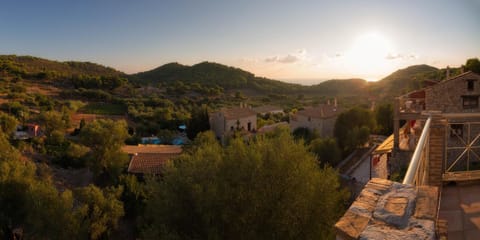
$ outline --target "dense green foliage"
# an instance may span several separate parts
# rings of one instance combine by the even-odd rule
[[[413,90],[423,87],[423,81],[428,80],[440,80],[438,75],[439,69],[426,65],[415,65],[402,69],[398,70],[374,84],[371,91],[382,98],[386,97],[391,98],[395,96],[398,96],[407,92]]]
[[[393,108],[392,104],[388,103],[384,103],[386,104],[381,104],[376,107],[375,112],[375,118],[377,126],[375,132],[379,134],[385,135],[389,135],[393,133]]]
[[[88,164],[89,167],[97,176],[101,174],[107,174],[111,180],[116,181],[118,177],[127,163],[128,159],[127,155],[120,150],[128,136],[126,121],[118,121],[106,120],[100,119],[87,124],[83,127],[79,135],[81,143],[87,146],[91,149],[91,158]]]
[[[80,228],[82,232],[86,232],[87,236],[81,237],[87,239],[98,239],[103,236],[108,236],[111,230],[116,228],[119,218],[124,215],[123,203],[119,199],[123,189],[118,189],[109,187],[103,190],[93,185],[89,185],[89,186],[75,190],[76,200],[83,204],[77,211],[84,217],[80,223]]]
[[[207,62],[203,62],[190,67],[178,64],[179,63],[170,63],[149,71],[136,74],[135,77],[143,82],[151,83],[155,82],[168,83],[172,83],[178,81],[185,83],[197,83],[203,86],[219,86],[225,89],[249,88],[269,92],[290,92],[295,89],[300,89],[300,85],[286,83],[269,79],[256,77],[251,73],[242,70],[237,68],[229,67],[219,64]]]
[[[320,169],[313,155],[308,152],[302,143],[295,142],[287,131],[278,131],[275,138],[261,138],[247,144],[239,139],[233,139],[228,147],[222,148],[216,141],[212,133],[200,134],[196,140],[197,146],[171,163],[165,170],[162,180],[148,182],[152,189],[152,197],[148,200],[146,213],[152,223],[144,232],[145,239],[325,239],[333,237],[333,224],[341,214],[346,192],[339,190],[338,175],[330,168]]]
[[[341,158],[341,151],[335,139],[333,138],[319,138],[312,140],[309,145],[310,151],[314,153],[316,153],[315,154],[322,165],[327,164],[331,166],[335,166],[340,162]]]
[[[465,67],[467,71],[471,71],[480,74],[480,60],[477,58],[471,58],[473,59],[468,59],[466,62]]]
[[[366,80],[360,79],[343,79],[341,80],[331,80],[325,81],[319,84],[309,87],[305,92],[316,94],[320,94],[326,96],[360,96],[368,94],[368,88],[370,84]]]
[[[20,232],[19,238],[32,239],[99,239],[116,227],[116,223],[123,214],[123,204],[117,199],[122,190],[102,190],[93,186],[78,189],[73,192],[68,189],[62,192],[57,191],[51,181],[51,177],[48,172],[48,166],[44,165],[38,169],[32,162],[22,160],[19,153],[7,140],[2,132],[0,132],[0,181],[0,237],[4,239],[13,238],[14,232]]]
[[[375,121],[373,115],[369,110],[361,108],[356,107],[342,113],[338,117],[335,123],[334,130],[334,135],[338,142],[339,146],[344,153],[347,153],[352,151],[356,148],[366,143],[368,140],[370,133],[374,130],[375,126]]]
[[[126,75],[114,69],[89,62],[60,62],[29,56],[0,55],[0,71],[8,71],[24,78],[32,77],[39,79],[59,79],[67,77],[78,76],[116,76],[118,77]]]

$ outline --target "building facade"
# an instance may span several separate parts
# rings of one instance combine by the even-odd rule
[[[306,128],[313,132],[315,131],[322,137],[333,137],[333,132],[334,126],[339,110],[336,104],[332,105],[327,104],[323,104],[316,107],[307,108],[298,112],[291,116],[290,121],[290,127],[292,131],[299,128]]]
[[[209,118],[211,130],[215,133],[216,137],[220,139],[233,133],[236,131],[256,132],[257,128],[257,113],[251,109],[247,107],[238,107],[234,108],[226,108],[219,111],[210,113]]]

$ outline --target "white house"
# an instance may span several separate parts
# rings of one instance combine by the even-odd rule
[[[298,128],[306,128],[311,131],[315,131],[322,137],[329,137],[333,136],[333,130],[334,126],[339,110],[336,103],[332,105],[328,104],[322,104],[316,107],[312,107],[304,109],[299,111],[295,114],[291,116],[290,121],[290,127],[292,131]]]
[[[215,134],[217,138],[221,138],[232,133],[236,130],[242,130],[250,132],[255,132],[257,129],[257,113],[250,108],[242,107],[236,107],[234,108],[226,108],[216,112],[210,113],[209,116],[210,125],[211,129]]]

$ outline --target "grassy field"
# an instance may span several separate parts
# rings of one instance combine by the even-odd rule
[[[126,113],[126,108],[125,106],[120,104],[102,103],[88,103],[88,104],[81,108],[80,108],[78,112],[83,113],[93,114],[110,115],[122,115]]]

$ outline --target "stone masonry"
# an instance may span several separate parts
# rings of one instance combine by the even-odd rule
[[[336,224],[337,240],[370,239],[399,239],[403,240],[416,239],[436,239],[435,230],[435,221],[437,212],[438,198],[438,187],[426,186],[417,187],[402,184],[383,179],[373,178],[367,184],[355,201],[344,215]]]
[[[429,178],[426,184],[434,186],[441,186],[442,182],[442,176],[444,161],[445,137],[445,130],[446,122],[444,119],[440,119],[436,117],[433,117],[431,127],[430,126],[429,146],[428,173]]]

